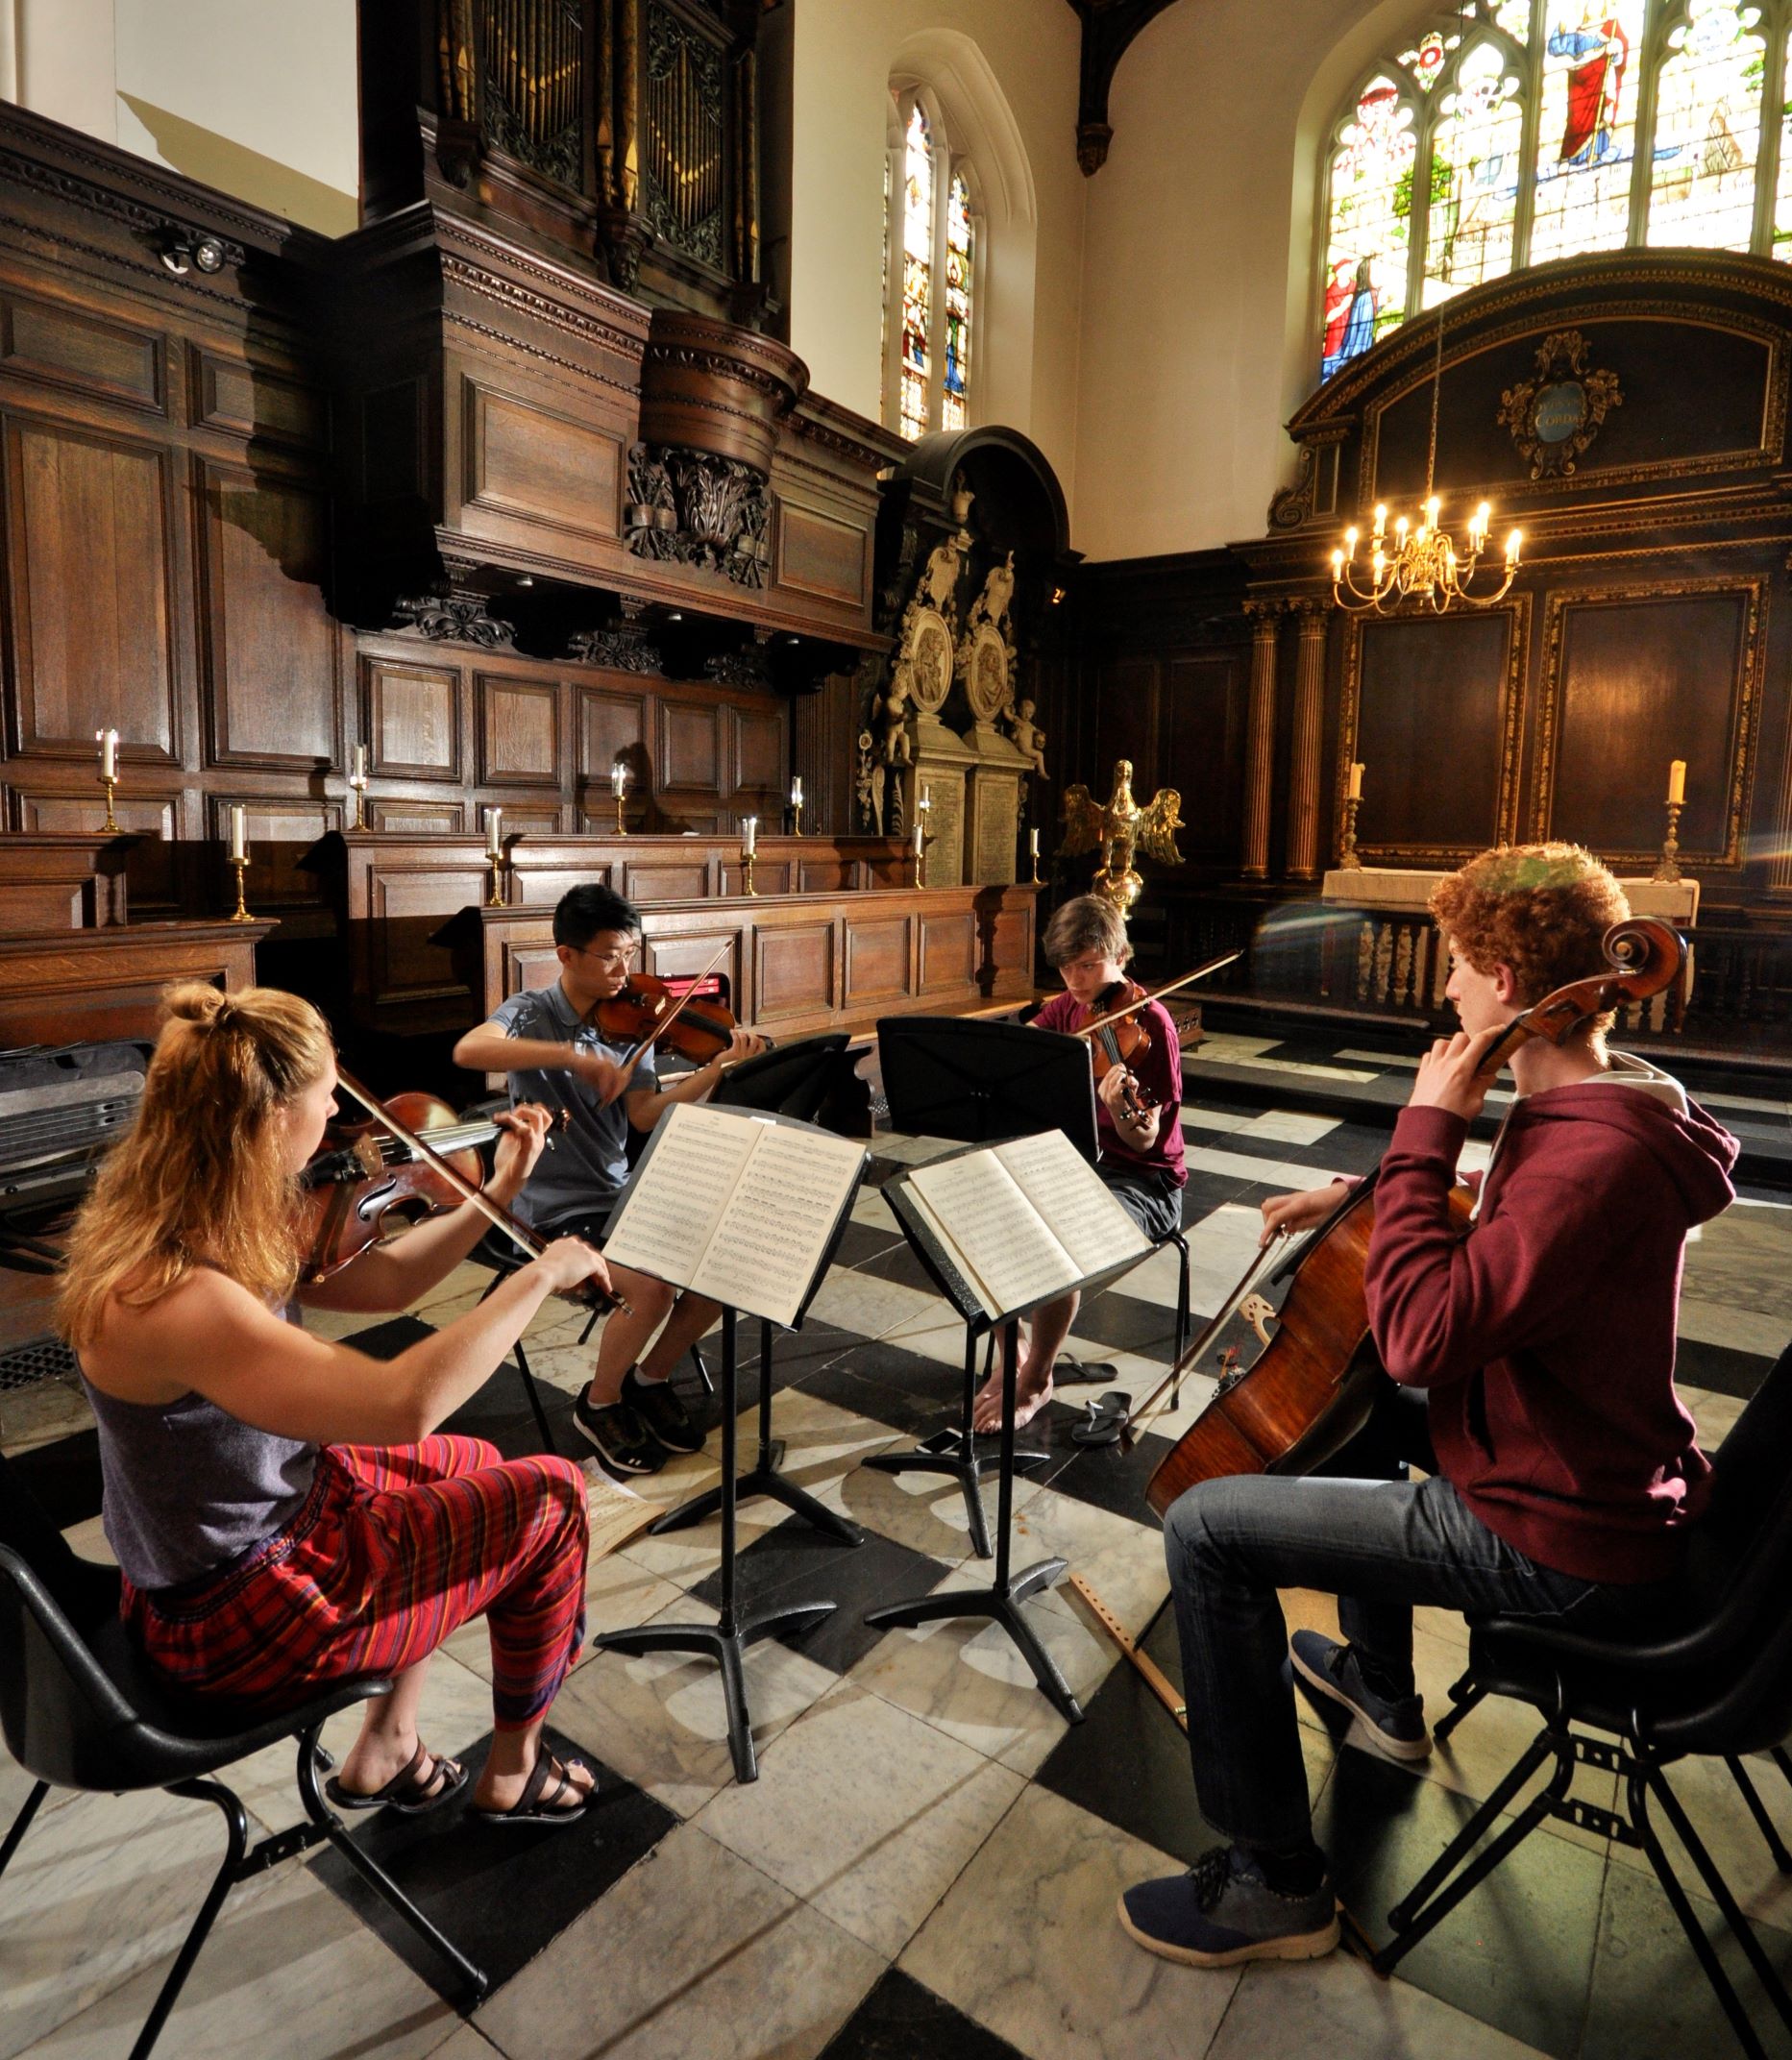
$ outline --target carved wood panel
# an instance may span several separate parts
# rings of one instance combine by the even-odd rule
[[[339,761],[336,630],[325,609],[322,588],[328,560],[328,509],[324,495],[262,475],[196,458],[196,480],[202,503],[200,575],[202,601],[201,676],[209,714],[211,756],[218,765],[258,763],[308,768]]]
[[[43,834],[98,833],[105,817],[103,799],[96,785],[91,791],[61,792],[14,790],[8,827]],[[171,842],[176,833],[177,806],[173,797],[128,797],[121,792],[115,800],[114,818],[123,831]]]
[[[918,991],[922,993],[965,986],[974,980],[977,963],[975,917],[970,910],[944,915],[924,915],[921,920],[919,976]]]
[[[736,789],[781,790],[784,759],[784,726],[780,712],[738,708],[733,711],[735,743],[733,785]]]
[[[845,983],[844,1005],[849,1009],[906,994],[910,990],[911,966],[914,944],[912,920],[904,916],[871,921],[848,921],[845,926]]]
[[[678,703],[663,699],[659,701],[658,786],[669,789],[692,789],[701,793],[721,795],[723,761],[720,707]]]
[[[250,861],[245,871],[245,897],[250,909],[263,912],[288,906],[312,904],[319,898],[316,877],[298,863],[324,834],[342,827],[342,810],[334,800],[284,799],[215,791],[208,798],[208,833],[216,850],[206,855],[211,864],[217,906],[228,907],[233,878],[222,855],[228,848],[231,805],[237,802],[244,807],[244,827]]]
[[[796,503],[786,497],[779,500],[776,537],[776,582],[779,586],[855,607],[864,605],[870,575],[870,535],[866,527]]]
[[[1550,597],[1545,622],[1544,683],[1539,715],[1532,834],[1583,841],[1606,858],[1647,866],[1660,848],[1669,761],[1686,760],[1686,800],[1679,830],[1682,864],[1739,866],[1752,789],[1764,661],[1763,582],[1718,578],[1558,592]]]
[[[157,414],[167,412],[161,341],[157,334],[115,320],[103,320],[24,293],[10,291],[0,298],[0,372]]]
[[[646,744],[648,735],[648,698],[644,693],[627,694],[601,687],[582,686],[578,689],[579,733],[578,774],[595,789],[607,787],[614,763]],[[595,814],[601,812],[601,794],[594,792],[589,802]],[[609,826],[615,822],[612,809]]]
[[[423,834],[458,832],[465,827],[463,805],[457,801],[429,801],[394,797],[371,797],[367,812],[373,827],[383,832]]]
[[[822,997],[831,1002],[835,997],[837,925],[835,918],[819,916],[812,923],[754,931],[754,1020],[760,1027],[811,1012]]]
[[[467,508],[535,527],[546,526],[576,537],[609,541],[620,537],[623,457],[621,440],[588,424],[468,380],[464,380],[464,496]]]
[[[193,343],[188,349],[189,406],[193,424],[245,439],[252,437],[307,450],[322,449],[327,440],[328,422],[324,395],[316,388],[246,358],[226,356]]]
[[[475,692],[479,723],[481,782],[493,785],[551,785],[558,782],[559,688],[552,682],[532,682],[481,674],[476,677]]]
[[[1235,650],[1172,657],[1163,668],[1159,730],[1164,781],[1182,793],[1184,825],[1176,841],[1187,858],[1222,859],[1238,849],[1241,824],[1248,653]]]
[[[632,902],[695,899],[710,893],[710,871],[708,861],[695,853],[690,859],[678,861],[662,860],[647,863],[624,859],[622,895]]]
[[[453,669],[407,665],[384,658],[363,657],[361,662],[370,775],[459,780],[461,772],[458,672]]]
[[[126,757],[169,762],[179,758],[169,469],[163,451],[123,439],[12,418],[5,426],[8,527],[7,612],[16,693],[9,744],[18,753],[93,755],[96,729],[116,726]]]

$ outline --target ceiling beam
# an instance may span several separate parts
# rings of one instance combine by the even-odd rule
[[[1068,0],[1082,22],[1082,39],[1076,146],[1079,165],[1086,176],[1092,176],[1105,161],[1113,131],[1108,119],[1109,92],[1114,75],[1123,55],[1141,30],[1173,0]]]

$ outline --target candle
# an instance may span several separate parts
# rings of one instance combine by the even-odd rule
[[[620,799],[624,796],[626,780],[626,769],[623,761],[619,759],[613,763],[611,780],[613,797]]]
[[[793,807],[800,807],[803,801],[802,783],[800,776],[794,776],[791,785],[790,799]]]
[[[488,807],[485,812],[486,835],[486,849],[488,857],[494,860],[502,859],[503,853],[501,831],[502,807]]]
[[[756,846],[757,816],[749,816],[742,821],[742,852],[744,857],[754,856]]]
[[[1029,855],[1036,859],[1040,854],[1040,834],[1036,826],[1029,831]]]
[[[1682,804],[1684,799],[1686,761],[1677,759],[1671,761],[1666,799],[1669,804]]]
[[[918,813],[929,812],[931,807],[930,793],[930,786],[923,784],[921,797],[918,807]]]
[[[354,750],[354,759],[351,785],[365,786],[367,778],[366,763],[367,757],[365,744],[356,744]]]
[[[101,775],[102,779],[116,779],[116,750],[120,732],[115,728],[108,728],[95,733],[96,740],[100,745]]]
[[[232,804],[229,812],[230,833],[230,857],[232,861],[247,861],[246,828],[246,813],[243,804]]]
[[[1348,794],[1348,799],[1359,801],[1362,797],[1364,766],[1363,762],[1354,762],[1350,768]]]
[[[925,835],[924,824],[918,820],[914,825],[913,836],[913,848],[916,858],[924,857],[924,839]]]

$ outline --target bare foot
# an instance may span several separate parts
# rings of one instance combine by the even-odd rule
[[[1023,1369],[1018,1377],[1015,1419],[1017,1430],[1029,1424],[1053,1397],[1052,1374],[1048,1368],[1042,1377]],[[993,1374],[978,1390],[973,1402],[972,1429],[980,1434],[989,1435],[1000,1432],[1002,1417],[1002,1383],[999,1374]]]

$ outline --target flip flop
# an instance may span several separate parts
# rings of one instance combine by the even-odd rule
[[[1119,1377],[1119,1369],[1114,1361],[1081,1361],[1069,1356],[1060,1356],[1054,1364],[1053,1373],[1054,1384],[1061,1386],[1080,1385],[1105,1385]]]
[[[543,1744],[524,1790],[516,1803],[505,1810],[469,1804],[462,1816],[491,1825],[527,1826],[536,1827],[572,1824],[584,1815],[597,1792],[595,1785],[572,1806],[560,1806],[556,1800],[562,1795],[578,1795],[568,1777],[573,1766],[590,1770],[583,1761],[576,1758],[563,1765]],[[550,1778],[555,1781],[552,1799],[545,1796]]]
[[[437,1808],[460,1792],[467,1782],[466,1769],[453,1759],[431,1753],[420,1739],[412,1757],[400,1772],[377,1791],[366,1793],[348,1790],[334,1775],[324,1783],[324,1795],[336,1808],[353,1812],[389,1807],[401,1814],[418,1814]],[[419,1771],[427,1758],[431,1762],[427,1778]],[[438,1772],[448,1777],[437,1785]]]
[[[1132,1402],[1130,1393],[1112,1389],[1100,1397],[1092,1399],[1086,1406],[1088,1412],[1087,1420],[1070,1431],[1071,1441],[1087,1446],[1109,1445],[1117,1441],[1129,1418]]]

